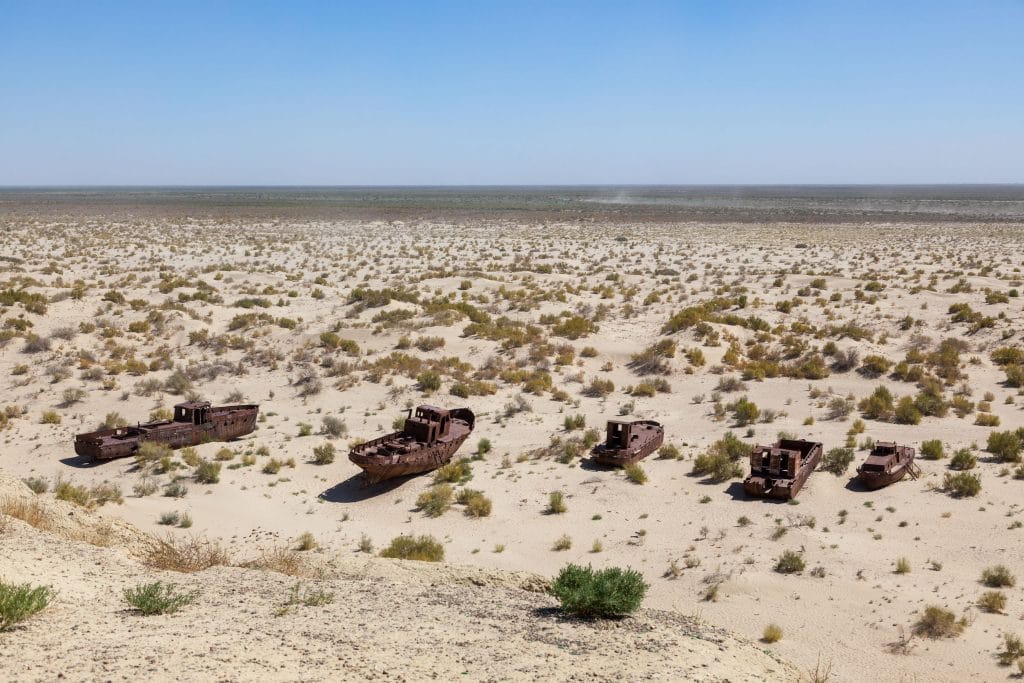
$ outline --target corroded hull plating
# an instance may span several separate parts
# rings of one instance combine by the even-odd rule
[[[899,463],[894,462],[895,458],[888,458],[884,465],[884,470],[880,471],[867,469],[866,463],[858,467],[856,480],[868,490],[876,490],[900,481],[909,473],[914,474],[915,470],[914,462],[916,450],[910,447],[898,446],[901,458]]]
[[[132,456],[145,441],[161,442],[174,449],[214,441],[224,441],[234,439],[254,431],[258,412],[258,405],[219,406],[211,409],[209,421],[199,424],[168,421],[141,424],[137,426],[103,430],[77,435],[75,441],[75,454],[99,460],[105,460]]]
[[[412,442],[403,432],[395,432],[353,447],[349,454],[349,459],[364,471],[365,484],[370,485],[388,479],[430,471],[447,464],[472,432],[475,425],[475,416],[468,408],[451,410],[452,426],[448,435],[431,443]]]
[[[753,474],[745,479],[743,486],[746,494],[753,497],[787,500],[795,498],[811,474],[815,470],[821,459],[823,451],[820,443],[803,442],[810,445],[805,456],[801,461],[800,466],[792,478],[784,477],[767,476],[763,474]]]
[[[608,442],[597,445],[593,450],[591,456],[594,462],[604,465],[624,467],[629,464],[635,463],[645,458],[662,446],[664,437],[664,427],[656,421],[645,420],[632,423],[634,428],[639,432],[638,444],[625,448],[619,448],[609,447]]]

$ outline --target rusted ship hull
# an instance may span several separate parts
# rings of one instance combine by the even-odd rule
[[[858,471],[856,479],[862,486],[869,490],[876,490],[897,482],[906,476],[908,469],[907,467],[901,467],[891,472],[881,473],[866,473]]]
[[[876,490],[900,481],[909,473],[916,477],[916,471],[914,463],[916,450],[909,447],[886,443],[880,448],[876,448],[863,464],[858,467],[856,479],[863,487],[869,490]]]
[[[351,448],[349,459],[364,471],[364,484],[370,485],[389,479],[431,471],[448,463],[472,432],[476,418],[468,408],[451,410],[452,424],[448,435],[432,443],[421,443],[410,439],[405,432],[395,432]]]
[[[77,455],[98,460],[105,460],[133,456],[144,442],[151,441],[165,444],[173,449],[215,441],[226,441],[248,434],[255,430],[258,411],[258,405],[238,405],[212,408],[209,421],[198,424],[172,421],[147,423],[131,427],[118,428],[77,435],[74,446]]]
[[[819,463],[823,450],[819,443],[802,442],[810,445],[805,452],[799,452],[800,464],[792,476],[767,474],[762,471],[752,474],[746,478],[743,485],[745,493],[749,496],[764,498],[786,500],[795,498]]]
[[[623,467],[641,460],[652,454],[663,444],[664,436],[664,429],[661,424],[655,421],[638,421],[631,424],[633,431],[637,436],[636,443],[623,448],[617,447],[606,442],[598,445],[592,450],[591,457],[593,461],[602,465]]]

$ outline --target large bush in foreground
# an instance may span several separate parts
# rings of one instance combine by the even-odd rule
[[[551,592],[559,601],[563,610],[578,615],[588,617],[612,617],[626,615],[636,610],[641,603],[648,587],[640,573],[633,570],[614,567],[601,570],[570,564],[562,569],[551,587]]]

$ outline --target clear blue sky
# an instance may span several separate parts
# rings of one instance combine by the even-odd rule
[[[63,184],[430,184],[1024,182],[1024,0],[837,2],[820,1],[590,2],[200,2],[0,0],[0,185]]]

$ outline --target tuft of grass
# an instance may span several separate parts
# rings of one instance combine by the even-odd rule
[[[564,495],[561,491],[552,491],[549,495],[549,502],[547,507],[545,510],[546,514],[561,514],[567,512],[567,505],[565,504]]]
[[[966,625],[964,620],[957,621],[955,614],[951,611],[939,606],[932,605],[927,607],[914,625],[913,630],[915,634],[934,639],[955,637],[962,633]]]
[[[1004,611],[1006,604],[1006,598],[1005,594],[999,591],[987,591],[981,595],[978,601],[979,608],[988,613],[1000,614]]]
[[[480,491],[472,489],[464,489],[457,495],[457,502],[466,506],[465,511],[466,516],[478,518],[489,516],[492,510],[492,502]]]
[[[557,551],[562,551],[570,549],[572,546],[572,540],[570,536],[566,535],[562,535],[562,536],[558,538],[552,546],[552,550]]]
[[[305,532],[299,536],[297,540],[296,550],[301,551],[305,551],[316,550],[319,546],[313,534],[309,532]]]
[[[213,484],[218,483],[222,466],[220,462],[208,461],[204,459],[199,461],[195,474],[196,481],[203,484]]]
[[[124,599],[134,610],[143,615],[166,614],[175,613],[183,607],[193,602],[198,596],[198,591],[187,593],[180,593],[176,586],[157,581],[146,584],[140,584],[133,588],[126,588],[123,592]]]
[[[423,535],[416,537],[409,535],[402,535],[393,539],[388,547],[382,550],[380,557],[422,561],[439,562],[444,559],[444,546],[430,535]]]
[[[34,587],[30,584],[11,584],[0,581],[0,632],[10,630],[17,624],[26,620],[47,607],[54,596],[53,592],[49,587],[39,586]]]
[[[333,593],[318,589],[306,588],[300,583],[296,583],[289,591],[288,597],[285,601],[275,612],[275,616],[282,616],[290,611],[292,607],[300,605],[310,607],[323,606],[334,602],[335,594]]]
[[[905,574],[911,572],[911,567],[910,563],[908,559],[904,557],[901,557],[896,560],[895,573],[900,574]]]
[[[945,457],[944,446],[941,440],[937,439],[922,441],[920,450],[923,458],[930,460],[938,460]]]
[[[443,466],[436,471],[434,477],[434,483],[445,483],[460,484],[469,481],[472,477],[472,468],[469,459],[461,459],[457,461],[449,463]]]
[[[49,483],[45,478],[39,477],[31,477],[23,479],[23,481],[36,495],[46,493],[49,488]]]
[[[997,565],[983,570],[981,580],[983,584],[991,588],[1012,587],[1015,585],[1016,581],[1015,577],[1009,569],[1003,565]]]
[[[450,508],[454,497],[453,490],[449,484],[441,483],[433,486],[419,495],[416,501],[416,507],[424,512],[427,517],[439,517]]]
[[[639,607],[649,586],[645,583],[641,574],[635,570],[612,567],[600,570],[569,564],[561,570],[551,586],[551,592],[558,601],[564,611],[583,617],[620,617],[631,613]]]
[[[627,479],[636,484],[642,485],[647,481],[648,477],[642,467],[636,463],[632,463],[624,466],[624,472]]]
[[[1000,665],[1005,666],[1009,666],[1015,662],[1018,664],[1018,669],[1024,674],[1024,641],[1019,637],[1014,634],[1008,633],[1003,633],[1003,649],[998,652],[997,655]]]
[[[981,484],[980,477],[976,474],[965,472],[947,472],[944,476],[942,489],[955,498],[976,496],[981,491]]]
[[[775,567],[775,571],[781,573],[795,573],[803,571],[805,567],[805,562],[801,554],[794,551],[787,550],[778,558]]]
[[[765,627],[762,636],[762,641],[769,644],[777,642],[782,639],[783,633],[782,628],[776,624],[772,623]]]
[[[331,442],[326,442],[313,448],[313,463],[319,465],[325,465],[333,463],[335,459],[336,451],[335,447]]]
[[[89,508],[93,507],[91,497],[87,488],[83,486],[77,486],[62,478],[58,478],[54,487],[54,494],[56,499],[73,503],[82,507]]]

